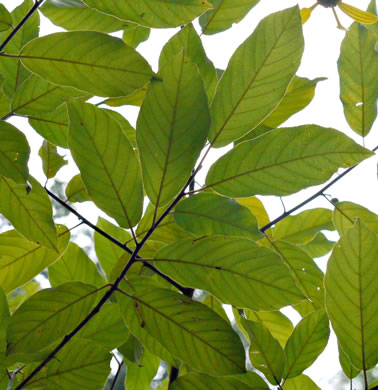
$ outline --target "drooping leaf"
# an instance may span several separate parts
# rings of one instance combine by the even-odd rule
[[[217,76],[215,68],[212,62],[208,58],[204,49],[200,38],[192,24],[188,24],[170,39],[162,49],[159,60],[159,69],[168,63],[183,50],[193,63],[198,66],[199,72],[203,80],[208,97],[209,102],[211,102],[214,95],[217,84]]]
[[[6,231],[0,235],[0,284],[2,289],[7,293],[23,285],[41,272],[47,267],[59,259],[66,248],[70,238],[70,234],[66,227],[62,225],[57,225],[58,238],[56,247],[57,251],[43,247],[25,239],[14,230]]]
[[[3,177],[0,181],[0,211],[12,224],[16,230],[26,238],[48,248],[53,249],[58,252],[57,245],[57,234],[54,222],[52,216],[52,205],[48,196],[41,185],[33,178],[30,175],[28,179],[32,188],[27,191],[25,184],[17,184],[10,179]]]
[[[186,183],[197,159],[205,143],[209,125],[209,115],[207,99],[202,80],[196,66],[182,52],[158,72],[158,76],[162,79],[152,81],[149,87],[140,112],[137,123],[137,140],[140,156],[143,175],[144,188],[151,202],[157,207],[167,204],[174,196],[178,194]]]
[[[9,310],[7,299],[7,297],[1,287],[0,289],[0,368],[4,367],[5,360],[7,347],[6,336],[6,332],[10,315]]]
[[[328,262],[325,278],[326,306],[331,323],[341,347],[349,357],[353,366],[363,370],[367,370],[374,367],[378,360],[378,356],[376,346],[378,342],[376,330],[378,326],[377,319],[377,284],[375,280],[377,274],[378,242],[377,235],[366,227],[361,221],[357,220],[353,226],[340,239],[336,245]]]
[[[373,155],[369,150],[363,148],[339,131],[332,129],[328,129],[315,125],[306,125],[294,128],[285,128],[273,130],[266,134],[253,140],[241,143],[219,159],[209,170],[205,184],[223,195],[234,197],[248,197],[256,194],[265,195],[289,195],[307,187],[323,183],[339,168],[347,168]]]
[[[210,0],[210,3],[213,5],[214,9],[208,11],[200,17],[199,21],[202,28],[202,33],[209,35],[218,33],[227,30],[235,23],[237,23],[243,19],[246,15],[260,0]]]
[[[5,31],[12,27],[12,16],[11,14],[6,8],[3,4],[0,4],[0,32]]]
[[[315,361],[327,345],[330,332],[329,327],[329,322],[328,317],[324,310],[320,310],[311,313],[306,316],[298,323],[289,339],[288,340],[285,348],[286,364],[283,374],[283,379],[288,379],[296,377],[299,375]]]
[[[95,287],[78,282],[69,282],[55,288],[44,289],[35,294],[21,305],[10,319],[7,332],[8,350],[8,354],[20,352],[34,352],[39,351],[48,346],[68,333],[76,327],[88,314],[92,307],[96,303],[97,293]]]
[[[131,21],[146,27],[159,28],[175,27],[187,24],[200,15],[212,7],[210,3],[206,0],[181,0],[178,2],[173,2],[169,0],[139,0],[137,4],[132,0],[107,0],[106,2],[99,0],[84,0],[85,4],[102,12],[116,17],[122,20]]]
[[[275,310],[287,305],[295,303],[303,299],[303,295],[296,286],[294,280],[290,275],[289,270],[275,253],[266,248],[260,247],[249,239],[233,237],[218,237],[214,236],[197,240],[188,239],[176,242],[165,247],[156,254],[154,260],[155,265],[164,273],[170,276],[183,285],[208,291],[224,303],[228,303],[238,307],[243,307],[255,310]]]
[[[61,156],[57,151],[57,147],[45,140],[44,140],[42,145],[39,151],[39,156],[41,157],[43,164],[43,169],[44,173],[47,178],[52,178],[56,176],[57,171],[69,162],[63,158],[66,156]]]
[[[272,336],[268,329],[261,323],[249,321],[241,317],[240,319],[242,325],[247,332],[250,338],[249,355],[252,365],[258,370],[262,372],[271,384],[277,385],[281,382],[282,374],[285,364],[285,359],[284,352],[278,341],[274,338]]]
[[[26,138],[22,132],[12,125],[4,121],[0,121],[0,175],[4,176],[13,180],[18,183],[25,183],[29,176],[28,163],[30,152],[30,148]]]
[[[313,239],[306,244],[302,244],[298,245],[298,247],[305,251],[310,257],[316,258],[324,256],[329,253],[332,249],[335,243],[334,241],[329,241],[323,233],[319,232],[320,233],[317,233]]]
[[[149,38],[150,34],[150,28],[144,27],[139,25],[135,23],[128,22],[124,24],[123,30],[123,34],[122,38],[125,43],[129,46],[133,48],[135,48],[141,43],[145,41]]]
[[[343,371],[346,376],[350,379],[351,379],[357,376],[360,372],[360,370],[354,367],[351,363],[349,358],[346,354],[341,347],[339,343],[338,342],[339,361]]]
[[[209,133],[209,139],[214,147],[223,146],[241,137],[256,127],[279,103],[283,97],[290,82],[298,68],[304,47],[301,22],[298,7],[293,7],[270,15],[262,20],[254,32],[235,52],[231,59],[227,68],[220,81],[211,109],[212,124]]]
[[[246,237],[250,238],[254,240],[262,238],[262,233],[258,230],[257,221],[253,214],[246,207],[242,206],[234,200],[209,193],[201,193],[188,198],[181,202],[176,208],[174,212],[174,217],[177,224],[181,226],[184,230],[192,233],[198,236],[213,235],[220,235]]]
[[[127,289],[128,296],[119,293],[117,297],[126,324],[135,321],[153,337],[157,339],[167,350],[197,370],[208,373],[213,376],[237,374],[245,371],[244,350],[240,340],[229,324],[206,306],[174,291],[156,287],[152,288],[148,279],[130,279],[129,284],[123,283],[121,289]],[[184,347],[190,344],[190,348]]]
[[[34,40],[25,46],[19,54],[22,62],[29,70],[58,85],[74,87],[87,92],[93,95],[109,97],[125,96],[144,86],[153,77],[153,72],[144,58],[133,49],[127,46],[122,40],[103,33],[91,31],[74,31],[72,32],[63,32],[51,34]]]
[[[68,183],[67,188],[66,186],[65,192],[68,201],[73,202],[82,202],[89,201],[91,200],[89,196],[86,188],[83,183],[81,179],[81,175],[79,174],[73,177]]]
[[[94,106],[76,101],[71,101],[68,105],[70,123],[68,141],[72,155],[80,170],[81,176],[91,198],[99,208],[115,219],[121,227],[129,228],[136,225],[142,216],[143,206],[143,190],[139,164],[132,146],[123,132],[118,122],[109,115],[105,111]]]
[[[377,83],[373,69],[377,69],[378,63],[378,57],[375,50],[376,36],[359,23],[354,23],[348,30],[341,45],[341,51],[338,63],[338,68],[340,80],[340,98],[343,104],[345,117],[351,128],[358,134],[364,137],[368,134],[376,118],[377,114],[376,99],[377,101]]]
[[[55,287],[70,281],[80,281],[80,282],[93,285],[100,288],[106,284],[104,280],[99,273],[95,264],[77,244],[70,242],[68,248],[59,260],[49,267],[48,272],[50,284]]]
[[[285,383],[285,390],[305,390],[303,389],[310,390],[321,390],[315,383],[313,380],[306,375],[302,374],[292,379],[287,380]]]
[[[88,7],[80,0],[48,0],[44,2],[40,8],[41,12],[54,24],[68,30],[98,31],[100,32],[109,33],[121,30],[124,28],[125,23],[116,18],[97,11]]]

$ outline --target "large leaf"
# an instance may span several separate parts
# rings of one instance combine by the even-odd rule
[[[212,62],[208,58],[204,49],[200,38],[192,24],[188,24],[176,34],[166,43],[161,52],[159,59],[159,67],[161,68],[172,60],[172,58],[179,54],[183,50],[193,63],[198,66],[198,69],[203,80],[209,101],[210,103],[215,93],[217,82],[217,76],[215,68]]]
[[[111,16],[106,15],[88,7],[80,0],[46,0],[40,8],[41,12],[54,24],[68,30],[101,31],[99,32],[109,33],[121,30],[124,28],[125,22]]]
[[[70,281],[79,281],[84,283],[93,285],[97,287],[101,287],[105,285],[105,281],[98,272],[97,268],[94,262],[91,261],[84,251],[77,244],[70,242],[68,247],[63,256],[48,269],[49,279],[52,286],[55,287]]]
[[[283,379],[288,379],[293,378],[301,374],[307,367],[311,366],[327,345],[330,332],[329,327],[329,321],[327,315],[324,310],[319,310],[311,313],[306,316],[298,323],[288,341],[285,348],[286,364],[283,375]]]
[[[278,341],[274,339],[268,329],[262,324],[246,320],[241,317],[241,323],[247,332],[250,338],[249,355],[251,362],[254,367],[265,375],[269,382],[275,385],[279,385],[282,377],[282,373],[285,365],[285,357],[284,352]]]
[[[28,386],[42,388],[73,390],[79,389],[92,390],[103,390],[107,378],[110,372],[110,362],[112,355],[107,352],[101,347],[87,340],[78,339],[73,342],[67,344],[47,366],[46,370],[43,370],[28,382]],[[35,366],[29,366],[27,370],[23,370],[24,378],[30,373]]]
[[[35,352],[41,350],[67,334],[77,326],[87,315],[96,301],[97,294],[94,286],[84,284],[80,282],[69,282],[58,287],[41,290],[26,301],[20,306],[10,319],[7,332],[8,350],[8,354],[20,352]]]
[[[173,2],[170,0],[138,0],[137,4],[134,0],[107,0],[106,2],[99,0],[84,0],[84,3],[104,13],[112,15],[120,19],[134,22],[141,25],[149,27],[158,28],[175,27],[187,24],[200,15],[212,7],[210,3],[206,0],[183,0]]]
[[[214,7],[215,8],[207,12],[200,17],[199,21],[202,28],[202,33],[209,35],[217,33],[228,29],[235,23],[237,23],[242,20],[247,13],[260,1],[258,0],[210,0]]]
[[[61,225],[57,225],[58,236],[57,245],[58,252],[54,250],[43,247],[23,238],[16,231],[12,230],[5,232],[0,235],[0,283],[1,287],[5,292],[9,292],[24,284],[43,271],[47,267],[59,259],[66,248],[70,238],[69,232],[65,226]]]
[[[349,357],[353,366],[362,370],[367,370],[374,367],[378,361],[378,356],[376,346],[378,342],[376,331],[378,327],[377,316],[377,300],[378,286],[376,282],[378,250],[378,239],[376,234],[367,228],[361,221],[357,220],[352,228],[345,233],[336,245],[329,260],[325,277],[326,307],[332,325],[341,347]]]
[[[3,177],[0,181],[0,211],[12,224],[16,230],[26,238],[48,248],[58,251],[57,246],[57,235],[55,226],[52,216],[52,205],[50,199],[41,185],[32,177],[28,178],[32,188],[27,191],[25,184],[17,184],[10,179]]]
[[[121,227],[129,228],[136,225],[142,216],[143,206],[143,191],[139,164],[132,146],[123,132],[118,122],[111,117],[107,112],[92,105],[72,100],[68,105],[70,121],[68,141],[72,155],[81,172],[81,176],[90,196],[96,205],[117,221]]]
[[[224,303],[228,303],[238,307],[244,307],[256,310],[275,310],[287,305],[298,302],[304,298],[296,286],[294,280],[290,275],[289,270],[280,259],[278,255],[266,248],[260,247],[249,239],[232,237],[210,237],[194,241],[190,239],[179,241],[163,248],[155,255],[154,264],[164,273],[170,276],[183,285],[208,291]]]
[[[5,294],[1,287],[0,289],[0,367],[3,367],[6,354],[7,347],[6,336],[6,332],[10,315],[9,310],[7,299]]]
[[[183,52],[174,58],[166,66],[160,69],[158,76],[163,80],[154,80],[150,85],[139,114],[137,124],[137,140],[140,156],[143,175],[144,188],[150,200],[156,207],[165,205],[183,188],[205,143],[209,125],[209,115],[207,99],[202,80],[197,68]]]
[[[136,320],[151,336],[155,338],[170,352],[178,358],[184,361],[197,370],[208,373],[213,376],[237,374],[245,371],[244,350],[240,340],[229,324],[206,306],[174,291],[156,287],[147,280],[141,278],[130,280],[128,284],[124,283],[122,288],[128,290],[128,295],[118,294],[118,299],[124,319],[127,324]]]
[[[248,237],[255,240],[262,238],[262,233],[258,230],[257,221],[254,215],[249,211],[247,207],[242,206],[234,200],[209,193],[201,193],[188,198],[179,204],[176,208],[174,214],[175,222],[185,230],[198,236],[213,235],[219,234],[219,235]]]
[[[298,7],[293,7],[273,14],[262,20],[254,32],[236,51],[232,57],[227,68],[220,81],[211,109],[211,116],[212,122],[209,134],[209,139],[213,146],[218,147],[223,146],[241,137],[256,127],[279,103],[283,97],[290,82],[299,66],[304,46],[301,21]]]
[[[22,132],[12,125],[4,121],[0,121],[0,175],[13,179],[16,183],[25,183],[28,177],[29,173],[27,164],[29,159],[30,152],[30,148],[26,138]]]
[[[39,156],[41,157],[43,165],[43,170],[45,175],[48,179],[54,177],[59,170],[61,168],[69,162],[63,158],[66,156],[61,156],[57,151],[57,147],[45,140],[44,140],[42,145],[39,151]]]
[[[103,33],[87,31],[64,32],[51,34],[34,40],[25,46],[20,53],[22,63],[33,72],[53,83],[65,86],[71,86],[97,96],[114,97],[127,95],[144,86],[153,76],[153,72],[144,58],[133,49],[127,46],[122,40]]]
[[[373,69],[377,69],[378,62],[377,54],[375,50],[376,38],[375,34],[371,32],[358,23],[354,23],[347,32],[341,46],[341,51],[338,63],[338,68],[340,79],[340,97],[344,107],[344,113],[350,127],[358,134],[365,136],[368,134],[377,116],[377,108],[376,104],[377,96],[377,81]]]
[[[266,134],[253,140],[241,143],[219,159],[210,169],[206,179],[207,186],[224,195],[234,197],[248,197],[256,194],[265,195],[288,195],[307,187],[323,183],[331,177],[340,167],[347,168],[371,156],[372,152],[360,146],[342,133],[333,129],[328,129],[315,125],[306,125],[294,128],[286,128],[273,130]]]
[[[287,380],[285,383],[285,390],[321,390],[314,382],[312,379],[307,376],[303,374],[300,375],[292,379]]]

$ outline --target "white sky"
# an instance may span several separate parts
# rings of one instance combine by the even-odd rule
[[[299,76],[310,78],[327,77],[328,80],[318,83],[314,100],[308,107],[286,122],[284,126],[294,126],[312,123],[342,131],[361,145],[363,139],[350,129],[344,117],[342,105],[339,99],[339,82],[337,70],[337,60],[339,56],[340,45],[345,33],[336,28],[336,22],[331,10],[318,6],[304,27],[305,50],[301,65],[298,72]],[[208,56],[214,63],[217,68],[225,69],[233,52],[253,31],[260,20],[266,15],[298,4],[302,7],[310,7],[316,0],[260,0],[259,4],[253,8],[244,20],[226,32],[210,36],[203,36],[202,41]],[[333,197],[358,203],[377,213],[378,209],[377,159],[376,156],[364,162],[352,172],[327,191]],[[329,382],[340,369],[335,338],[333,334],[323,355],[305,372],[324,390],[330,390],[334,388]],[[156,72],[160,51],[165,43],[178,29],[166,29],[164,30],[153,30],[149,40],[139,46],[138,50],[150,63]],[[41,164],[37,154],[43,139],[32,130],[24,119],[16,118],[9,120],[26,134],[32,147],[30,172],[43,183],[45,179],[42,173]],[[283,198],[286,209],[291,208],[318,190],[321,186],[304,190],[297,194]],[[273,197],[261,197],[272,220],[283,212],[280,200]],[[60,30],[41,15],[41,36]],[[365,139],[365,146],[370,149],[378,145],[377,125]],[[60,169],[57,178],[66,182],[76,173],[71,165]],[[134,107],[121,108],[122,114],[134,125],[136,120],[138,109]],[[78,209],[95,222],[96,208],[80,205]],[[321,197],[311,203],[308,208],[321,207],[330,208],[330,204]],[[366,10],[369,0],[347,0],[346,3]],[[22,0],[2,0],[1,2],[10,10],[21,4]],[[338,14],[342,24],[347,28],[353,21],[338,9]],[[294,312],[291,318],[296,322],[300,317],[291,308],[286,314]],[[326,259],[320,259],[317,264],[325,271]],[[219,149],[210,155],[212,162],[221,153]],[[198,180],[203,183],[204,177],[199,176]],[[198,23],[194,25],[200,32]],[[72,226],[77,219],[72,219]],[[327,235],[333,239],[337,236]]]

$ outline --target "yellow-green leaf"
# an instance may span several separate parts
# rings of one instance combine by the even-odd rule
[[[338,342],[339,361],[343,371],[346,376],[350,379],[354,378],[355,377],[362,371],[354,367],[351,363],[349,358],[346,354],[341,347],[339,343]]]
[[[306,244],[299,244],[298,247],[305,251],[310,257],[315,258],[321,257],[324,256],[329,253],[332,249],[335,243],[334,241],[329,241],[323,233],[319,232],[315,236],[311,241]]]
[[[12,16],[11,14],[6,8],[3,4],[0,4],[0,32],[5,31],[12,27]]]
[[[10,315],[9,310],[7,299],[7,298],[2,288],[0,288],[0,368],[4,367],[5,360],[7,347],[6,336],[6,332]]]
[[[315,383],[312,379],[307,376],[303,374],[300,375],[292,379],[287,380],[285,383],[285,390],[321,390]]]
[[[69,181],[65,190],[65,193],[67,197],[67,200],[71,202],[82,202],[89,201],[91,200],[89,196],[86,188],[83,183],[81,179],[81,175],[79,174],[77,175],[76,175]]]
[[[44,140],[42,145],[39,151],[39,156],[41,157],[43,164],[43,170],[45,175],[48,179],[55,177],[55,176],[59,169],[65,165],[69,162],[63,158],[66,156],[61,156],[57,151],[57,147],[45,140]]]
[[[144,27],[139,25],[135,23],[128,22],[124,24],[123,30],[123,34],[122,38],[125,43],[129,46],[133,48],[135,48],[141,43],[145,41],[149,38],[150,34],[150,28]]]

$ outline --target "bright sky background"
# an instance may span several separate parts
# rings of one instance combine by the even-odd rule
[[[312,123],[341,130],[362,145],[362,139],[350,129],[343,115],[343,108],[339,98],[339,82],[337,70],[337,60],[339,56],[341,42],[346,32],[337,29],[335,19],[331,10],[318,6],[309,20],[304,26],[305,52],[297,75],[308,78],[327,77],[326,81],[319,82],[313,102],[305,109],[286,122],[284,126],[294,126]],[[208,56],[214,63],[217,68],[225,69],[233,52],[253,31],[260,20],[266,15],[298,4],[302,7],[310,7],[316,0],[262,0],[251,11],[244,20],[226,32],[210,36],[203,36],[202,41]],[[377,158],[373,157],[366,161],[327,191],[333,197],[358,203],[377,213],[378,209]],[[335,336],[333,334],[323,355],[305,372],[324,390],[330,390],[335,388],[330,381],[340,369]],[[138,51],[149,61],[155,71],[157,71],[160,51],[166,41],[179,29],[166,29],[164,30],[153,30],[149,40],[138,47]],[[45,179],[42,173],[42,164],[37,156],[38,150],[42,143],[42,138],[30,128],[26,120],[18,118],[9,120],[26,134],[32,148],[30,172],[43,183]],[[283,199],[287,210],[319,190],[320,186],[304,190],[297,194]],[[272,197],[261,197],[272,220],[283,212],[280,200]],[[53,25],[41,15],[41,35],[63,30]],[[61,169],[56,177],[66,182],[77,172],[71,165]],[[130,106],[119,111],[135,126],[138,109]],[[377,125],[365,139],[365,146],[370,149],[378,145]],[[98,214],[95,207],[74,206],[95,223]],[[330,208],[330,204],[321,197],[311,203],[308,208],[321,207]],[[369,0],[347,0],[346,3],[366,10]],[[2,0],[1,2],[10,10],[21,4],[22,0]],[[353,21],[339,10],[338,15],[345,28]],[[301,318],[292,308],[284,312],[296,322]],[[209,164],[221,154],[222,150],[218,149],[209,156]],[[318,264],[325,272],[326,259],[319,259]],[[199,175],[198,182],[204,182],[204,176]],[[336,235],[328,234],[327,237],[336,239]],[[197,21],[194,26],[200,31]],[[67,154],[63,148],[60,154]],[[73,224],[78,220],[72,218]],[[206,166],[202,171],[207,172]]]

